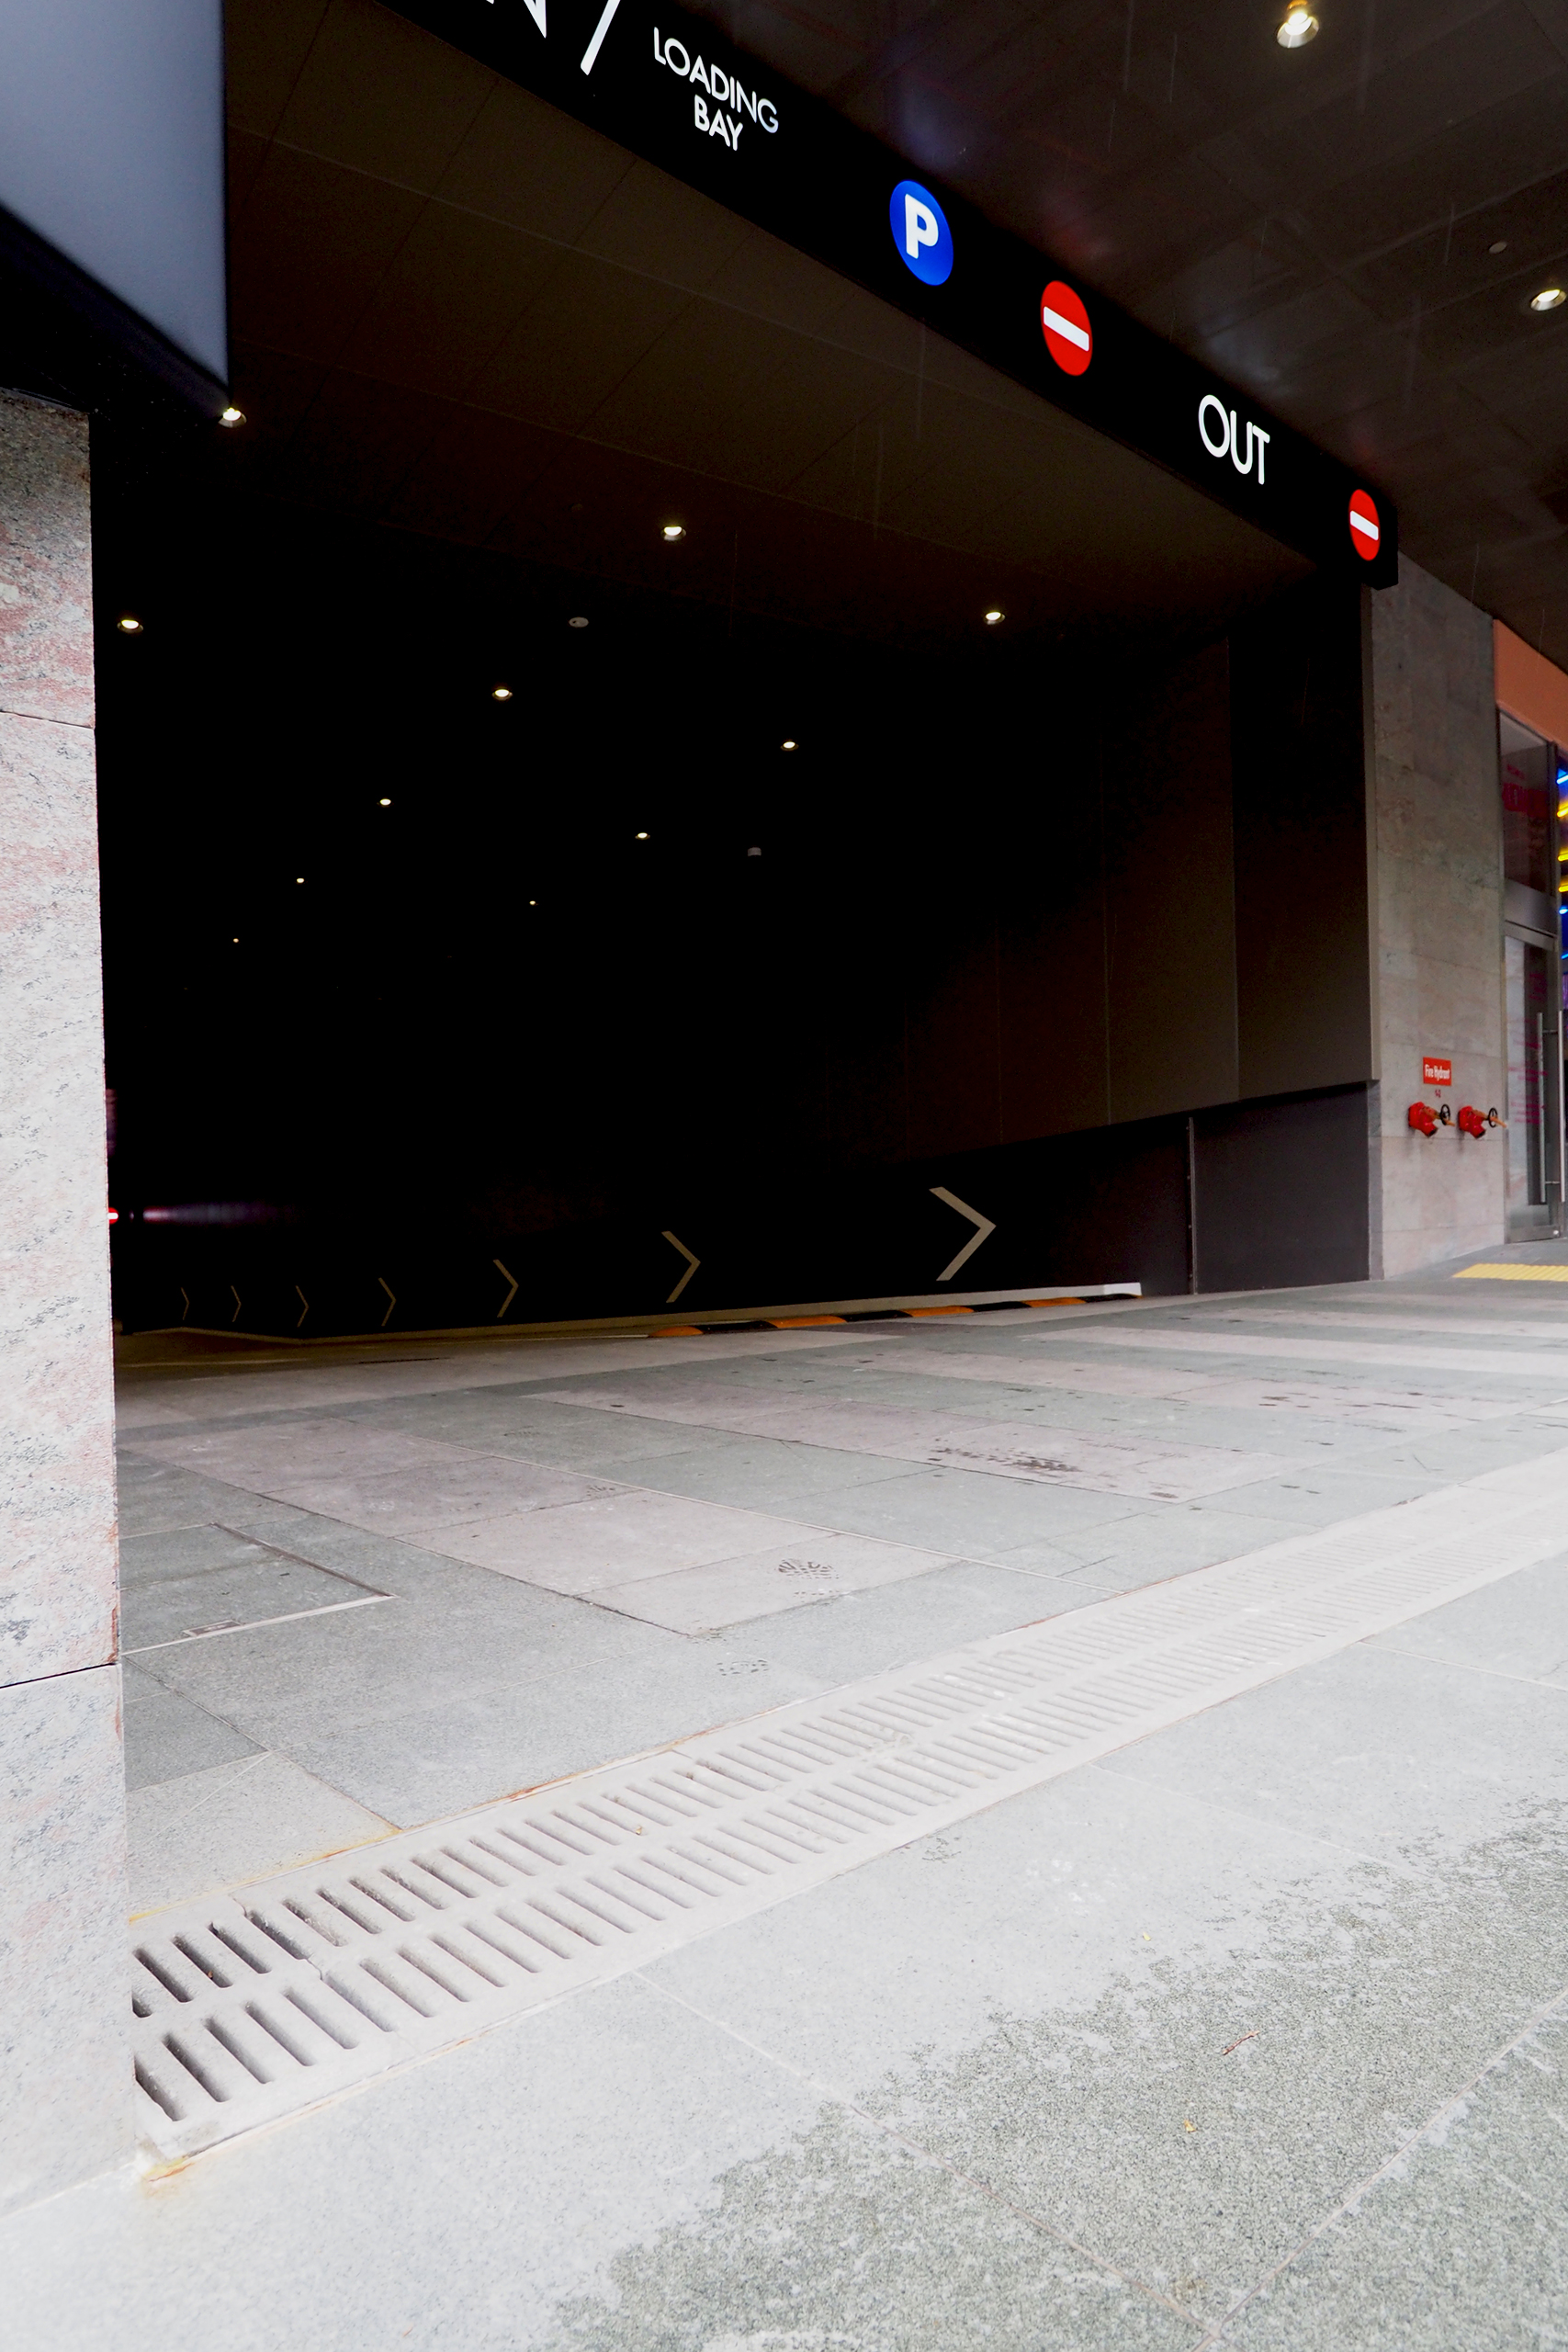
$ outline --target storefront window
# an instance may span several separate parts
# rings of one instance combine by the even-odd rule
[[[1553,748],[1505,715],[1499,720],[1504,842],[1504,872],[1507,880],[1558,899],[1558,879],[1552,859],[1556,764]]]
[[[1549,952],[1509,936],[1506,941],[1506,992],[1508,1057],[1508,1206],[1511,1216],[1547,1203],[1549,1088],[1546,1053],[1555,1040],[1552,959]]]

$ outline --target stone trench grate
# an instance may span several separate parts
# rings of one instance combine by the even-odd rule
[[[585,1986],[620,1973],[1208,1707],[1567,1548],[1568,1450],[1023,1629],[421,1829],[140,1922],[132,1959],[135,2064],[141,2132],[160,2158],[179,2159]]]

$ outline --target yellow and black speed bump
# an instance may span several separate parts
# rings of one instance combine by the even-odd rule
[[[664,1326],[649,1329],[649,1338],[716,1335],[721,1333],[795,1329],[899,1319],[928,1319],[935,1317],[1087,1304],[1081,1297],[1060,1296],[1048,1299],[1027,1298],[990,1301],[974,1305],[953,1305],[904,1308],[881,1308],[840,1314],[821,1314],[736,1322]]]

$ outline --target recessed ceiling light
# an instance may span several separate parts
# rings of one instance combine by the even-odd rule
[[[534,907],[537,903],[536,899],[531,899],[528,902],[530,907]]]
[[[748,858],[759,858],[763,854],[760,846],[752,846],[748,849],[747,853]]]
[[[1299,5],[1292,7],[1278,28],[1277,39],[1280,45],[1289,49],[1300,48],[1312,40],[1319,30],[1319,21],[1307,7]]]
[[[231,944],[240,944],[238,935],[234,935],[231,941]]]
[[[590,625],[587,616],[570,616],[568,625],[574,629],[585,628]]]
[[[118,630],[130,636],[142,631],[142,625],[139,618],[130,616],[123,616],[118,622]]]
[[[996,626],[1001,623],[1005,618],[1005,613],[999,608],[994,607],[987,610],[984,616],[985,620],[987,626]]]
[[[513,691],[510,687],[503,684],[498,684],[492,690],[492,698],[502,702],[513,698]]]
[[[641,831],[637,833],[636,838],[639,841],[647,841],[649,837],[649,833],[645,831]]]
[[[685,537],[685,526],[676,523],[670,523],[662,526],[662,537],[669,542],[678,541]]]
[[[295,877],[297,885],[303,885],[305,878],[303,876]]]
[[[243,424],[246,421],[244,413],[236,406],[229,405],[220,412],[219,421],[221,425],[231,428]]]
[[[797,746],[795,739],[784,739],[780,748],[787,752],[793,752]]]
[[[1487,249],[1488,253],[1493,255],[1499,254],[1506,250],[1508,242],[1506,239],[1500,239],[1490,243]]]
[[[389,808],[391,804],[389,797],[381,797],[378,804],[381,808]]]
[[[1551,286],[1540,290],[1530,300],[1529,307],[1535,312],[1545,312],[1560,307],[1568,298],[1568,294],[1562,287]]]

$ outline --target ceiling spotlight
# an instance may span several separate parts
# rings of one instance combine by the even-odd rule
[[[568,625],[574,629],[585,628],[590,625],[587,616],[570,616]]]
[[[492,698],[498,701],[502,702],[513,698],[513,689],[503,684],[498,684],[492,690]]]
[[[640,831],[636,835],[636,839],[639,841],[647,841],[649,837],[649,833],[645,831]]]
[[[120,632],[130,635],[140,634],[142,629],[142,625],[139,618],[125,615],[118,621],[118,627]]]
[[[234,935],[231,941],[231,944],[240,944],[238,935]]]
[[[229,405],[220,412],[218,421],[223,426],[232,428],[243,424],[246,421],[244,413],[236,406]]]
[[[303,876],[295,877],[297,885],[303,885],[305,878]]]
[[[536,899],[531,899],[528,902],[530,907],[534,907],[537,903]]]
[[[1536,312],[1546,312],[1560,307],[1568,298],[1568,294],[1562,287],[1551,286],[1542,289],[1530,299],[1529,309]]]
[[[1493,255],[1499,254],[1506,250],[1508,242],[1506,239],[1500,239],[1490,243],[1487,249],[1488,253]]]
[[[1288,49],[1295,49],[1303,46],[1314,38],[1319,29],[1319,21],[1305,6],[1297,5],[1292,7],[1278,28],[1277,39],[1280,44]]]
[[[673,542],[684,538],[686,527],[677,523],[669,523],[662,527],[662,536],[665,541]]]
[[[784,739],[780,747],[786,752],[793,752],[797,746],[795,739]]]
[[[383,808],[389,808],[391,804],[389,797],[381,797],[378,805]]]
[[[984,617],[987,625],[994,627],[1001,623],[1005,618],[1005,613],[999,608],[993,607],[986,611]]]

